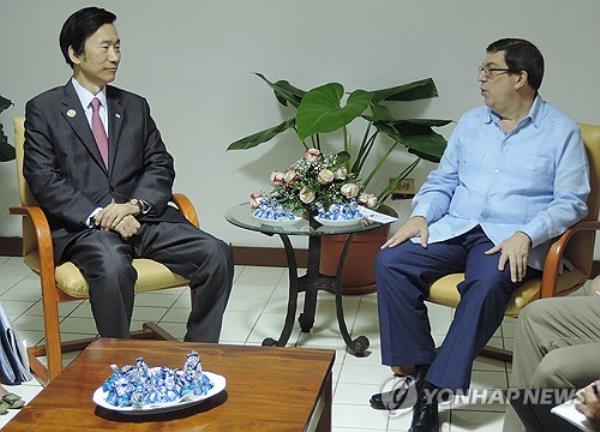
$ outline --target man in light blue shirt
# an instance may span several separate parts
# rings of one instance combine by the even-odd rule
[[[485,105],[465,113],[457,124],[438,168],[432,172],[414,200],[411,218],[383,246],[376,263],[382,359],[398,375],[413,375],[418,392],[411,428],[413,432],[438,430],[437,403],[422,396],[439,388],[468,390],[472,362],[500,324],[512,293],[527,279],[539,275],[550,241],[587,214],[586,199],[590,189],[587,162],[579,128],[573,120],[544,101],[538,93],[544,70],[543,56],[532,43],[519,39],[501,39],[489,45],[478,78]],[[436,352],[424,303],[429,284],[443,275],[465,271],[465,281],[460,284],[461,302],[441,348]],[[374,408],[394,410],[399,390],[372,396],[371,404]]]

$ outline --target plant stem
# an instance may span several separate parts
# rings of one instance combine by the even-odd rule
[[[417,158],[417,159],[403,170],[399,175],[394,178],[390,180],[388,186],[379,194],[378,199],[378,206],[382,205],[389,197],[399,185],[401,181],[405,179],[416,167],[421,160],[421,158]]]
[[[348,133],[346,124],[343,128],[343,133],[344,149],[349,155],[350,153],[350,142]],[[350,171],[350,159],[348,159],[345,164],[346,169]]]
[[[361,166],[360,161],[364,153],[366,145],[372,124],[372,122],[369,122],[359,148],[359,151],[356,157],[356,159],[352,167],[352,172],[358,174],[359,170],[360,171],[359,167]]]
[[[389,155],[392,151],[400,142],[401,141],[395,141],[386,152],[378,161],[375,167],[371,172],[367,178],[363,183],[363,187],[366,188],[366,187],[387,159]],[[374,143],[374,138],[373,141]],[[372,147],[372,142],[371,145]]]
[[[321,149],[320,144],[320,136],[317,132],[316,136],[317,144],[317,148],[320,152]]]
[[[365,163],[377,137],[379,133],[378,129],[370,138],[367,142],[366,149],[365,147],[364,153],[361,157],[361,160],[358,168],[358,172],[361,172],[364,164]]]
[[[308,146],[304,140],[300,140],[306,151],[307,150],[310,148]],[[297,133],[297,129],[295,124],[294,124],[293,128]]]

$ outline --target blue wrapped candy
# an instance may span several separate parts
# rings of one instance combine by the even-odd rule
[[[329,209],[325,209],[321,203],[317,203],[318,215],[321,219],[333,221],[345,221],[359,219],[363,217],[359,209],[358,203],[354,200],[352,200],[348,203],[343,204],[339,203],[330,204]]]
[[[149,368],[141,356],[137,358],[135,366],[126,365],[119,369],[116,365],[110,365],[113,373],[102,385],[106,400],[110,405],[118,407],[133,407],[137,409],[147,408],[170,402],[179,402],[186,398],[206,395],[213,388],[214,384],[203,372],[198,352],[192,351],[187,356],[183,370],[161,367]]]
[[[261,201],[257,209],[253,212],[253,216],[260,219],[267,220],[277,221],[286,220],[294,220],[295,216],[287,206],[278,203],[278,201],[274,198],[269,201],[265,199]]]

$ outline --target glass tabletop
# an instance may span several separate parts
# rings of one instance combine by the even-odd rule
[[[310,226],[308,220],[302,218],[298,218],[294,221],[277,222],[273,221],[265,221],[258,219],[252,215],[253,211],[248,203],[243,203],[231,207],[226,213],[225,217],[227,221],[239,227],[267,234],[302,235],[318,236],[356,233],[368,231],[378,228],[385,224],[377,222],[373,222],[366,219],[362,219],[351,225],[341,226],[340,227],[319,225],[314,228]]]

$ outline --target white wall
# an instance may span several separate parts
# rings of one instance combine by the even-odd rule
[[[279,246],[279,242],[229,225],[222,217],[229,206],[246,200],[250,192],[267,187],[267,177],[273,168],[284,168],[300,156],[301,147],[291,134],[256,149],[243,152],[224,152],[230,142],[281,121],[290,114],[280,108],[269,89],[251,73],[258,70],[274,80],[287,79],[305,90],[330,81],[340,81],[348,89],[377,89],[431,76],[435,79],[441,96],[432,102],[419,104],[414,114],[426,117],[455,119],[466,110],[481,103],[476,80],[476,69],[489,42],[507,35],[531,39],[545,55],[547,70],[541,92],[544,97],[582,122],[600,123],[598,103],[600,96],[600,55],[598,51],[600,2],[596,0],[505,0],[501,1],[395,0],[256,0],[182,1],[117,0],[96,2],[119,16],[116,23],[122,40],[123,58],[115,84],[147,97],[168,148],[175,157],[177,173],[176,190],[187,193],[196,205],[204,228],[238,246]],[[90,3],[70,0],[0,0],[0,93],[16,102],[1,118],[12,140],[11,118],[23,113],[25,101],[46,89],[66,82],[70,73],[58,49],[59,28],[70,13]],[[18,202],[13,163],[0,164],[0,235],[20,235],[20,225],[16,217],[8,216],[5,209]],[[423,163],[415,174],[419,186],[432,165]],[[410,157],[399,152],[389,173]],[[406,217],[408,202],[394,204]]]

